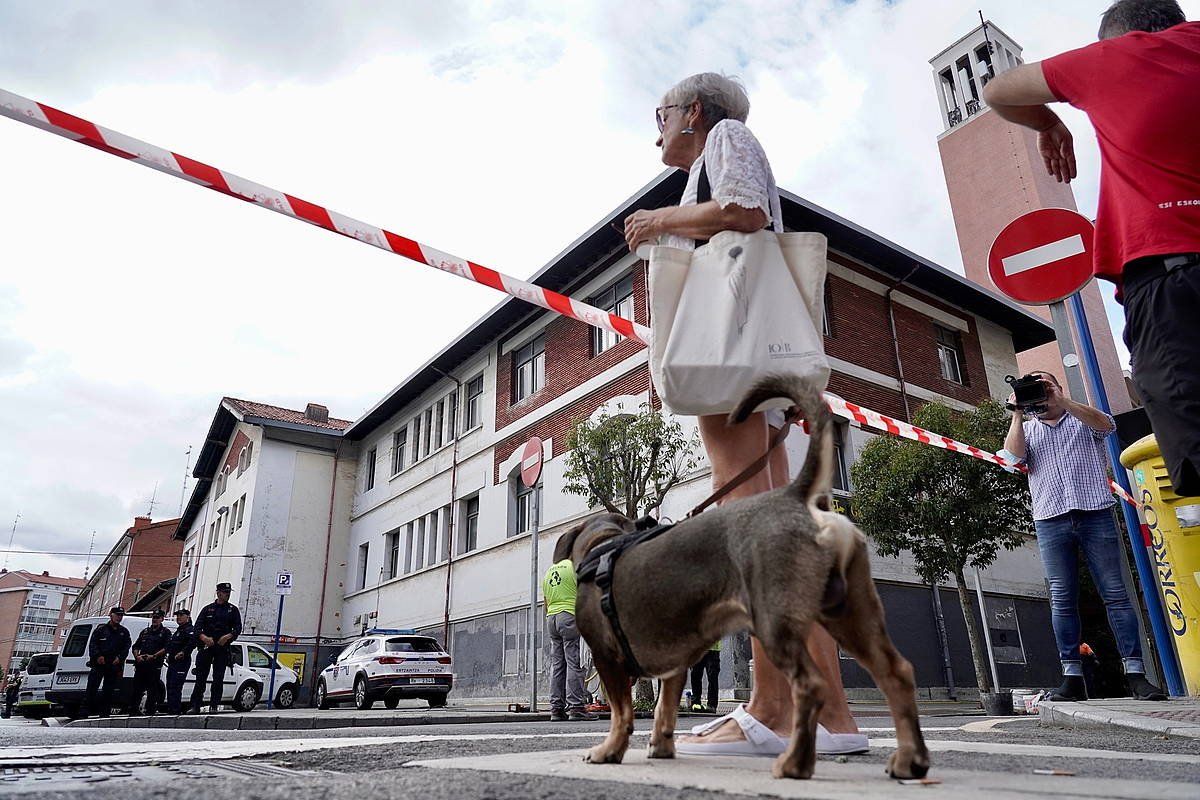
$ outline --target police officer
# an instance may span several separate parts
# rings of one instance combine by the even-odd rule
[[[95,713],[102,717],[110,717],[113,698],[118,691],[131,645],[131,634],[121,623],[125,613],[123,607],[115,606],[110,609],[108,622],[98,627],[92,634],[89,647],[88,676],[86,690],[85,716]],[[96,698],[102,683],[103,689],[98,703]]]
[[[182,691],[191,662],[192,652],[196,646],[195,634],[189,610],[181,608],[175,611],[176,630],[172,633],[166,647],[167,676],[166,681],[166,702],[168,714],[180,714],[182,710]]]
[[[5,718],[10,718],[14,707],[19,697],[19,692],[22,681],[21,674],[17,671],[10,671],[4,684],[3,697],[3,709],[0,717]]]
[[[212,680],[210,692],[210,713],[216,713],[221,702],[224,676],[230,664],[230,654],[228,645],[240,635],[242,627],[240,613],[237,607],[230,603],[231,585],[225,581],[216,585],[216,600],[203,608],[196,619],[195,630],[200,648],[196,656],[196,681],[191,697],[191,713],[196,714],[200,713],[205,685],[211,668]]]
[[[156,714],[160,700],[161,680],[161,669],[166,653],[166,648],[172,633],[162,625],[165,614],[162,609],[155,609],[152,613],[150,626],[142,630],[132,647],[135,664],[134,669],[133,694],[130,710],[131,715],[139,708],[143,694],[147,694],[146,714],[152,716]]]

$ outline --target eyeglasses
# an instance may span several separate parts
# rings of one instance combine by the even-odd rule
[[[657,127],[659,132],[662,133],[665,127],[665,112],[670,109],[675,108],[684,108],[691,104],[670,104],[655,109],[656,121]]]

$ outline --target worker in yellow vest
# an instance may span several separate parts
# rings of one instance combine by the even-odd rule
[[[718,704],[718,678],[720,670],[720,661],[721,641],[717,640],[697,663],[691,667],[690,674],[692,701],[691,710],[715,712]],[[708,685],[707,706],[701,704],[702,677],[707,674]]]
[[[575,618],[577,587],[576,578],[569,551],[561,539],[554,554],[554,563],[545,574],[542,583],[547,619],[547,631],[550,642],[550,691],[551,721],[581,721],[598,719],[597,715],[587,712],[585,705],[584,675],[580,665],[580,637]]]

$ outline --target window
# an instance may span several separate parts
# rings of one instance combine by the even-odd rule
[[[515,529],[510,532],[510,536],[515,536],[530,530],[533,522],[534,490],[523,485],[518,477],[517,482],[515,524]],[[540,481],[536,487],[539,510],[539,523],[540,519],[541,492],[542,486]]]
[[[228,515],[229,522],[227,534],[231,537],[236,529],[236,521],[238,516],[241,499],[240,499],[234,503]]]
[[[846,428],[842,425],[834,425],[834,459],[832,481],[832,487],[841,491],[850,492],[850,486],[845,449],[845,440]]]
[[[420,457],[420,445],[422,440],[421,435],[421,417],[419,413],[412,423],[413,435],[413,439],[411,452],[412,456],[412,462],[415,463]]]
[[[414,546],[414,556],[413,571],[421,570],[425,564],[426,540],[426,517],[422,517],[415,521]]]
[[[215,521],[210,524],[208,550],[210,551],[215,548],[217,541],[217,535],[216,531],[217,527],[217,522]]]
[[[633,278],[631,272],[605,290],[588,299],[589,304],[620,317],[632,320],[634,315]],[[592,328],[592,355],[597,355],[612,347],[623,338],[617,334],[603,329]]]
[[[85,653],[92,627],[90,624],[81,624],[72,628],[64,645],[61,655],[64,657],[77,657],[81,656]]]
[[[267,653],[257,647],[249,646],[247,648],[249,667],[253,669],[271,669],[271,660]]]
[[[367,576],[369,552],[369,543],[362,543],[358,549],[357,578],[357,589],[365,589],[367,585]]]
[[[405,527],[405,554],[404,571],[406,574],[413,571],[414,540],[414,523],[410,522]]]
[[[238,508],[236,524],[237,529],[241,528],[243,524],[244,513],[247,499],[244,493],[240,499]]]
[[[48,595],[44,593],[32,593],[29,601],[29,605],[34,606],[46,606],[48,601]]]
[[[447,432],[447,439],[453,441],[457,435],[458,411],[459,397],[457,389],[446,397],[447,408],[446,414]]]
[[[833,337],[831,306],[831,287],[827,279],[824,286],[822,301],[822,334],[826,337]]]
[[[545,383],[545,361],[544,336],[540,335],[513,353],[513,401],[518,402],[532,395],[541,389]]]
[[[431,430],[432,424],[432,407],[425,410],[424,414],[419,419],[423,429],[423,442],[422,457],[428,456],[431,451],[431,444],[432,434]]]
[[[407,425],[394,432],[392,439],[392,461],[391,466],[393,475],[397,474],[405,468],[405,451],[407,443],[408,433]]]
[[[964,356],[959,332],[939,325],[934,325],[940,372],[942,378],[955,383],[966,385],[963,369]]]
[[[386,652],[441,652],[441,646],[433,639],[421,637],[413,637],[411,638],[394,638],[386,640],[385,647]]]
[[[460,527],[461,526],[459,553],[465,553],[478,549],[479,495],[461,501]]]
[[[439,400],[435,407],[433,427],[434,438],[433,449],[435,450],[441,448],[444,442],[445,406],[444,400]]]
[[[435,511],[427,515],[427,554],[426,565],[431,566],[438,562],[438,555],[440,535],[439,513]]]
[[[529,611],[527,607],[519,610],[506,612],[504,616],[504,642],[503,671],[504,675],[527,674],[529,647],[528,637],[529,623]],[[540,649],[542,645],[541,626],[535,627],[534,646]],[[544,669],[547,659],[539,657],[539,670]]]
[[[248,442],[239,455],[238,464],[238,475],[243,474],[250,465],[253,445],[253,442]]]
[[[386,561],[385,576],[388,579],[392,579],[398,576],[400,548],[400,530],[385,535],[385,557]]]
[[[480,374],[468,382],[466,386],[464,429],[470,430],[482,424],[483,375]]]
[[[377,448],[373,448],[368,451],[366,458],[366,470],[364,491],[369,491],[374,488],[376,475],[376,468]]]

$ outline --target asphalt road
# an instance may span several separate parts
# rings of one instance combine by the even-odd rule
[[[253,796],[265,798],[394,797],[460,800],[539,797],[696,798],[727,796],[701,787],[718,785],[741,794],[856,798],[893,797],[900,791],[931,791],[945,797],[973,794],[976,798],[1081,793],[1093,797],[1165,798],[1191,796],[1200,780],[1200,740],[1167,740],[1133,734],[1043,727],[1034,718],[1012,718],[992,726],[982,717],[925,717],[922,722],[934,751],[931,777],[943,779],[941,786],[899,787],[882,774],[891,746],[873,746],[869,754],[840,759],[822,757],[812,782],[772,781],[766,774],[768,759],[737,759],[705,773],[696,758],[638,764],[647,737],[635,738],[627,763],[620,766],[581,765],[580,753],[600,738],[608,723],[523,723],[327,729],[311,731],[203,731],[160,729],[80,729],[21,723],[0,725],[0,762],[8,764],[0,778],[0,793],[32,798],[88,795],[93,798],[169,797],[181,800]],[[860,723],[876,742],[894,737],[888,718],[861,718]],[[1035,769],[1068,770],[1075,776],[1037,776]],[[648,731],[649,721],[638,721],[639,732]],[[103,762],[93,765],[74,763],[87,758]],[[301,748],[302,752],[267,752]]]

